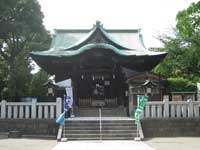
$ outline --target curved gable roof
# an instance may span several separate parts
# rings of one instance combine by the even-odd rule
[[[147,56],[164,55],[167,53],[163,52],[158,52],[150,51],[144,47],[142,36],[140,33],[140,30],[105,30],[102,25],[99,21],[97,21],[92,30],[56,30],[56,34],[55,34],[53,39],[51,48],[48,51],[31,52],[30,55],[36,57],[38,56],[41,57],[51,56],[56,57],[68,57],[78,55],[88,50],[98,48],[103,49],[107,49],[112,51],[116,54],[122,56]]]

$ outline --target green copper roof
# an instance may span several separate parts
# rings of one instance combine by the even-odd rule
[[[90,50],[101,49],[108,50],[113,52],[117,55],[124,56],[150,56],[166,54],[163,52],[156,52],[150,51],[144,47],[144,45],[141,33],[138,31],[136,36],[135,37],[135,47],[130,48],[121,44],[121,43],[116,40],[110,35],[105,30],[100,22],[97,22],[94,26],[92,30],[86,35],[86,32],[82,32],[84,33],[84,35],[81,40],[80,40],[75,43],[73,43],[73,37],[70,38],[70,36],[66,36],[66,34],[59,33],[59,36],[55,35],[53,39],[51,48],[50,49],[46,51],[32,52],[29,54],[33,57],[44,57],[48,56],[59,57],[68,57],[78,55]],[[81,37],[81,34],[77,35]],[[67,41],[69,42],[64,42]]]
[[[165,54],[165,52],[155,52],[151,51],[151,53],[143,52],[136,50],[135,50],[117,49],[117,48],[109,44],[99,43],[94,44],[88,44],[83,46],[77,50],[69,50],[57,49],[53,48],[48,51],[35,52],[31,52],[31,55],[46,56],[66,57],[68,57],[78,55],[84,52],[94,49],[102,49],[109,50],[115,53],[116,54],[123,56],[133,56],[131,55],[139,56],[152,55],[156,55]]]

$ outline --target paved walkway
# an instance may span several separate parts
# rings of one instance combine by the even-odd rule
[[[200,137],[172,137],[166,138],[162,137],[164,138],[154,138],[146,140],[145,143],[155,148],[155,150],[200,150]]]
[[[54,150],[64,150],[69,149],[78,150],[82,149],[80,150],[154,150],[154,149],[143,142],[129,141],[70,141],[66,142],[61,142],[56,145],[53,149]]]
[[[125,141],[102,141],[104,142],[96,141],[73,141],[56,143],[58,142],[55,140],[50,140],[28,139],[0,139],[0,150],[63,150],[63,145],[67,146],[64,150],[69,150],[70,148],[73,150],[104,150],[108,150],[106,149],[113,150],[163,150],[200,150],[200,137],[174,137],[170,138],[155,138],[149,139],[143,142]]]
[[[14,139],[11,138],[7,139],[0,139],[0,150],[52,150],[52,148],[56,146],[57,142],[56,140],[49,140],[33,139],[24,139],[22,138],[18,139]]]

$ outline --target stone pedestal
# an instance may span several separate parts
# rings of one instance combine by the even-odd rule
[[[10,131],[9,136],[9,138],[20,138],[21,136],[21,132],[20,131],[12,130],[14,131]]]

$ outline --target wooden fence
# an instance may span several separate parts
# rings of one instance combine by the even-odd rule
[[[200,101],[188,101],[190,102],[184,101],[172,101],[164,100],[166,101],[162,101],[148,102],[147,103],[143,112],[141,115],[141,118],[185,118],[200,117]]]
[[[36,100],[32,100],[32,102],[8,102],[4,100],[3,99],[0,103],[0,118],[3,119],[43,119],[41,118],[48,119],[53,119],[57,117],[61,114],[62,108],[62,99],[57,97],[56,102],[36,102]]]

